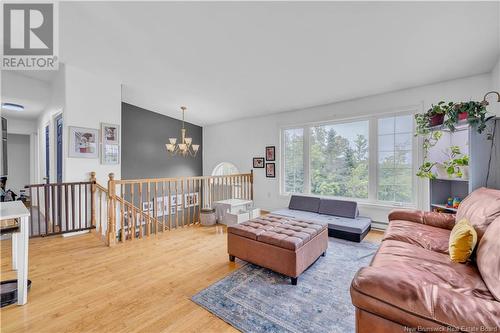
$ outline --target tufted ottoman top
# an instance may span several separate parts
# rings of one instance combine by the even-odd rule
[[[297,219],[293,219],[288,217],[269,214],[240,224],[228,227],[227,231],[229,233],[244,237],[272,245],[291,250],[296,250],[306,243],[312,238],[327,228],[327,223]]]

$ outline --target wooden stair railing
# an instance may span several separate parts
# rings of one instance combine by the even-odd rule
[[[202,208],[213,207],[213,202],[233,198],[253,200],[253,172],[246,174],[239,174],[223,176],[206,176],[171,178],[158,178],[127,180],[114,180],[114,174],[109,174],[107,193],[107,217],[106,240],[109,247],[117,242],[123,242],[162,233],[175,228],[194,225],[199,222],[200,213]],[[97,189],[105,192],[102,186],[96,184]]]

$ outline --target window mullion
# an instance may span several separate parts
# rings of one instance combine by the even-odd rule
[[[372,202],[377,201],[378,174],[378,132],[377,119],[372,117],[369,121],[369,140],[368,175],[368,200]]]
[[[304,178],[303,193],[308,194],[310,194],[311,183],[310,172],[310,128],[309,126],[305,126],[303,130],[303,158]]]

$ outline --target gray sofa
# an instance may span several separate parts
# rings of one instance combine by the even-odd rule
[[[326,199],[314,197],[292,195],[288,208],[271,212],[274,214],[295,218],[304,219],[328,224],[328,235],[332,237],[340,238],[352,241],[359,242],[364,238],[371,228],[371,219],[366,217],[360,217],[356,202],[350,201],[330,199]]]

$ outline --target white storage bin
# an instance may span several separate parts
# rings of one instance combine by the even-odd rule
[[[241,223],[249,220],[250,216],[249,212],[241,212],[237,213],[226,213],[223,218],[223,224],[228,225],[233,225]]]

